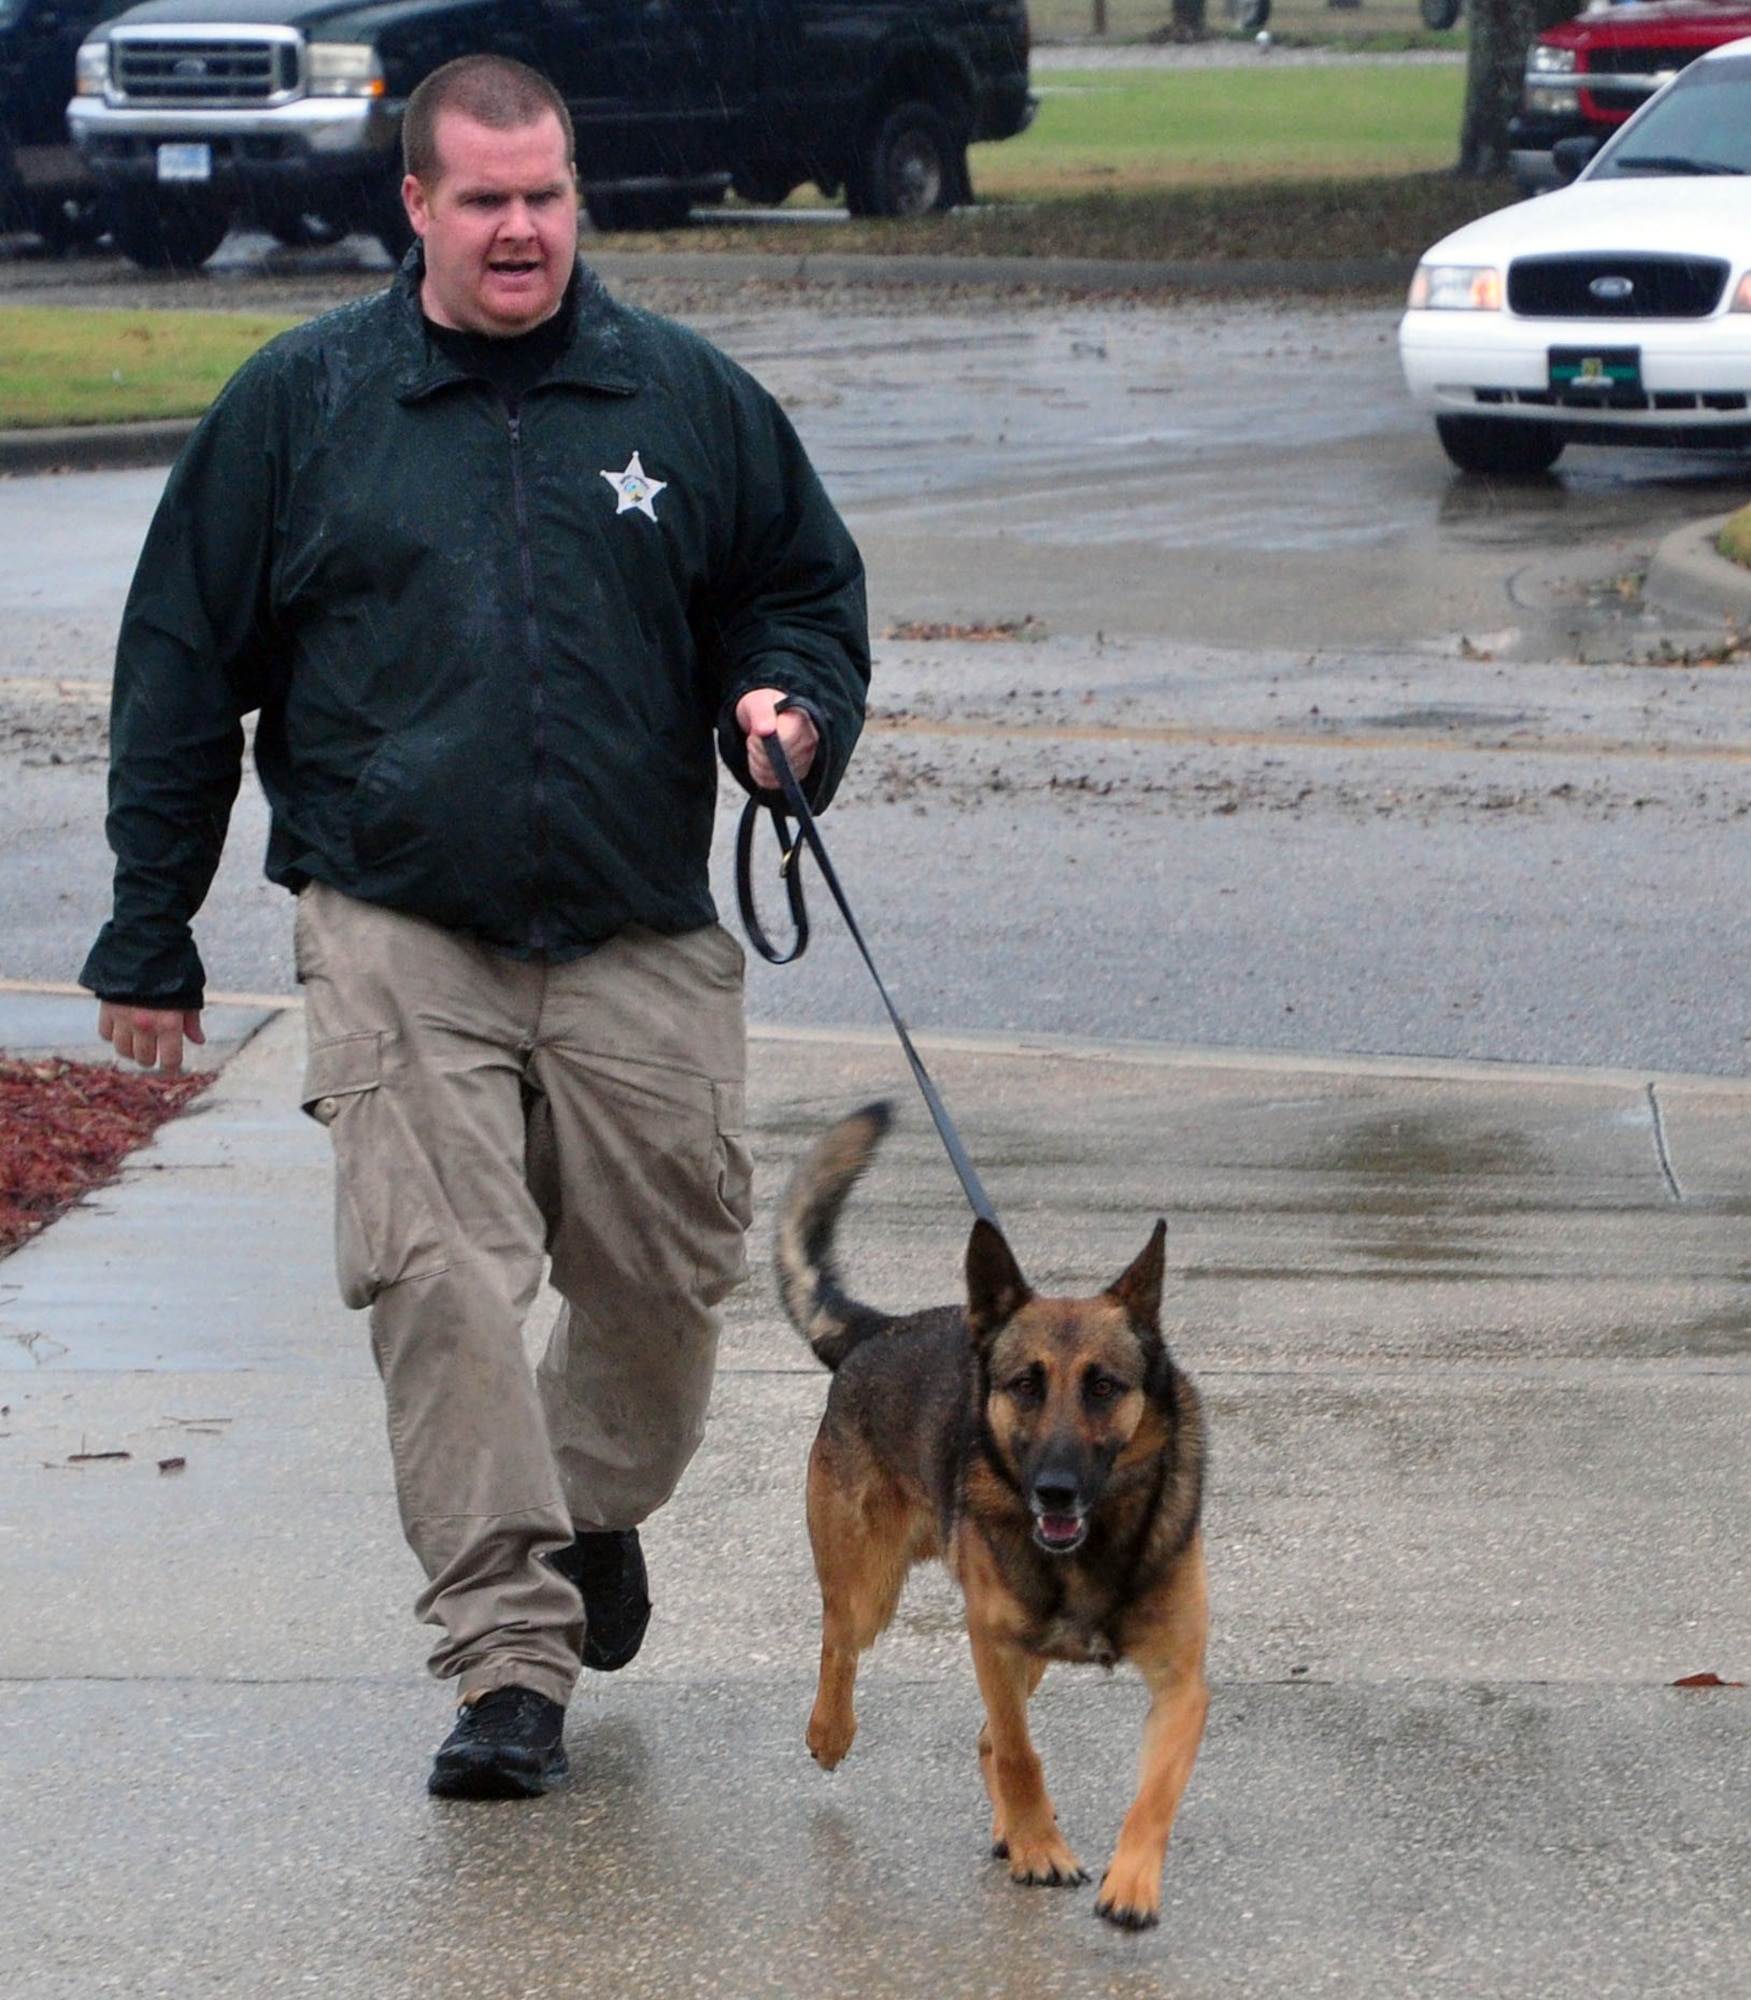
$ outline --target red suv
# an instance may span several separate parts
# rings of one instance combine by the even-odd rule
[[[1521,111],[1510,125],[1511,167],[1520,185],[1535,192],[1573,177],[1578,161],[1559,169],[1552,150],[1563,139],[1590,137],[1601,142],[1630,117],[1660,84],[1709,49],[1751,35],[1751,0],[1629,0],[1627,4],[1596,4],[1583,14],[1540,35],[1529,52]]]

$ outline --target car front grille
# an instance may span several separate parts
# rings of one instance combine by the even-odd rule
[[[115,36],[112,47],[112,85],[129,104],[184,106],[260,104],[282,99],[299,88],[298,43],[284,38],[269,39]]]
[[[1540,318],[1666,319],[1701,318],[1716,310],[1731,270],[1726,260],[1700,257],[1565,255],[1517,259],[1509,265],[1507,296],[1510,309],[1521,316]]]

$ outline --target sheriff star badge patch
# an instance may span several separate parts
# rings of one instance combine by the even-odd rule
[[[634,450],[624,471],[602,470],[600,476],[614,488],[617,496],[617,516],[636,509],[654,522],[657,518],[654,506],[655,497],[665,490],[668,483],[650,478],[643,469],[639,453]]]

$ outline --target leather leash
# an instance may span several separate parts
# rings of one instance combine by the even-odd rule
[[[810,930],[801,877],[801,850],[807,845],[877,988],[938,1133],[975,1216],[1001,1231],[996,1213],[872,957],[820,835],[814,816],[776,732],[761,739],[780,781],[782,799],[769,793],[750,795],[744,807],[737,834],[736,879],[741,920],[753,948],[768,962],[780,966],[800,959],[809,944]],[[752,859],[755,826],[764,812],[770,816],[781,854],[780,875],[784,883],[794,936],[788,951],[775,948],[759,921],[753,892]],[[793,840],[790,819],[797,821]]]

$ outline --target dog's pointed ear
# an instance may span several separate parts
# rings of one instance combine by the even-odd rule
[[[968,1328],[975,1347],[983,1347],[1033,1296],[1000,1230],[981,1217],[973,1225],[966,1256],[967,1314]]]
[[[1108,1289],[1108,1294],[1124,1306],[1136,1325],[1158,1330],[1165,1274],[1165,1221],[1159,1219],[1147,1245],[1126,1271]]]

